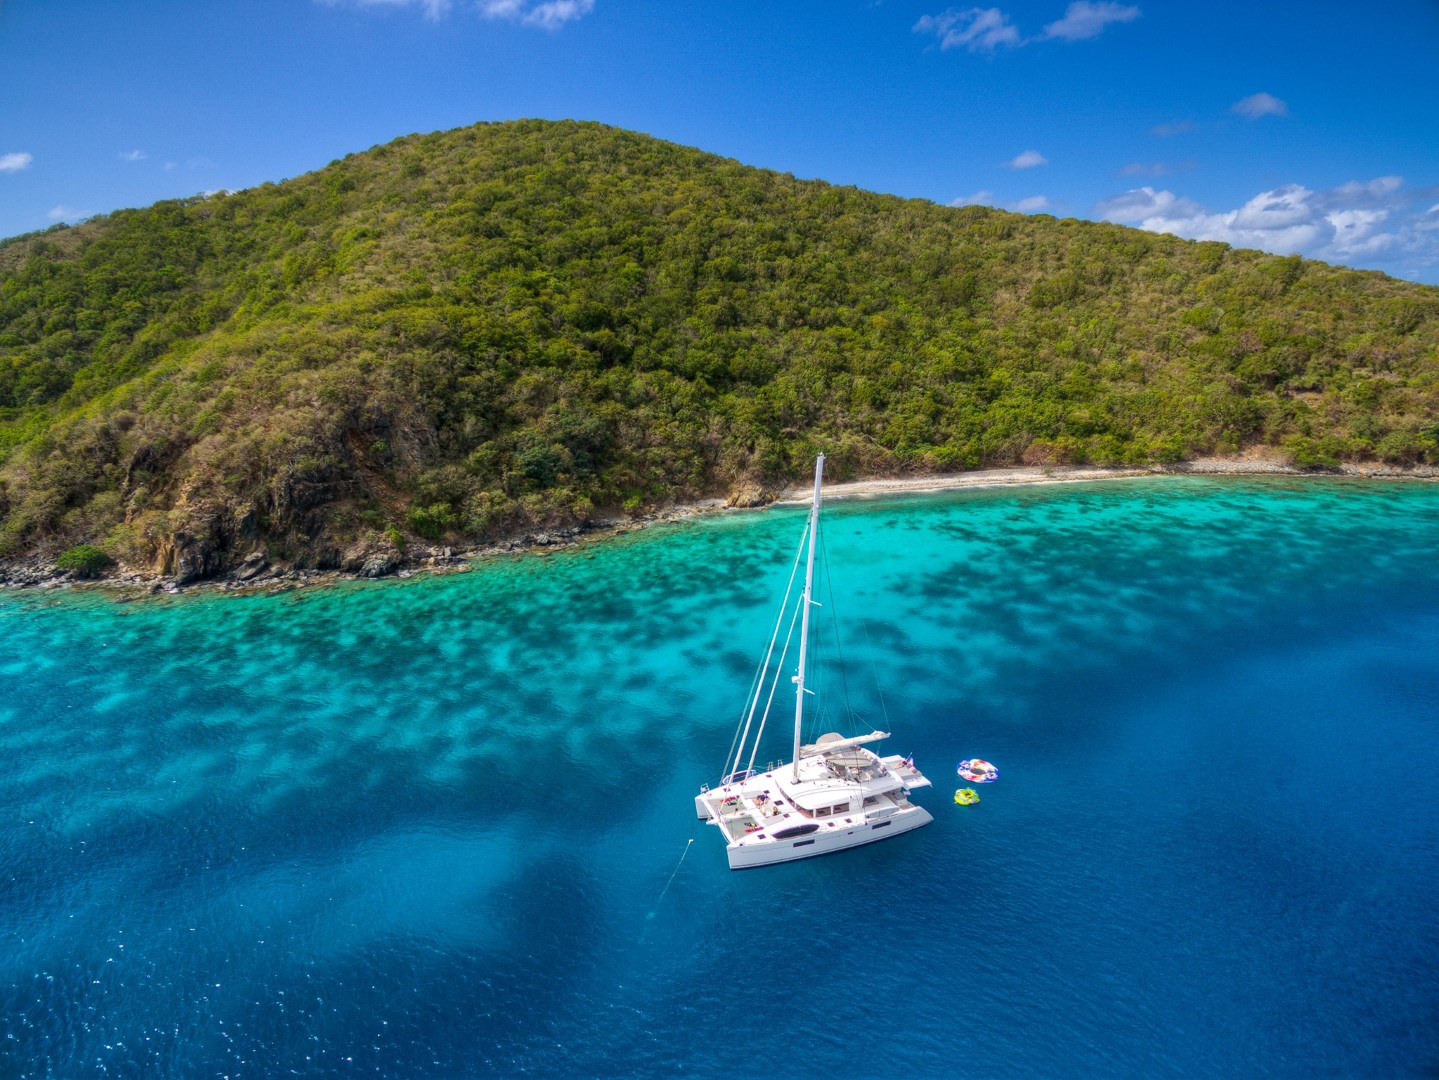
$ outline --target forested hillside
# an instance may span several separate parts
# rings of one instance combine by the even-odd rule
[[[1267,445],[1315,467],[1347,460],[1439,462],[1439,290],[1361,272],[1096,223],[904,200],[781,175],[597,124],[518,121],[401,139],[280,184],[128,211],[0,244],[0,556],[93,542],[119,561],[189,577],[212,573],[250,554],[334,566],[357,544],[473,540],[678,499],[764,490],[803,477],[817,448],[830,454],[831,476],[959,470],[1006,463],[1158,463]]]

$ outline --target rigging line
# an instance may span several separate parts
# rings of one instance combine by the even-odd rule
[[[847,720],[851,722],[856,718],[850,700],[835,595],[827,557],[827,550],[824,546],[823,530],[818,530],[817,536],[821,543],[822,561],[831,609],[831,622],[833,629]]]
[[[818,734],[824,730],[825,695],[824,691],[825,675],[820,637],[824,629],[823,622],[811,613],[811,620],[808,661],[804,689],[807,696],[805,707],[801,743],[814,743]],[[823,608],[822,599],[817,589],[811,593],[811,603],[817,608]],[[803,634],[803,624],[799,633]]]
[[[728,777],[739,770],[739,763],[763,686],[764,679],[783,618],[783,613],[793,586],[799,563],[802,556],[809,527],[807,523],[801,537],[784,595],[786,599],[780,604],[774,629],[768,648],[757,669],[746,697],[747,710],[742,709],[742,715],[746,713],[743,723],[743,732],[737,724],[735,737],[725,759],[728,767],[722,775]],[[752,767],[753,755],[748,767]],[[733,764],[729,765],[732,756]]]
[[[653,919],[660,905],[672,884],[690,849],[695,840],[695,831],[697,825],[692,827],[692,831],[680,858],[651,910],[646,918]]]
[[[794,628],[806,599],[801,595],[795,608],[778,664],[758,730],[756,734],[747,768],[752,770],[757,752],[775,694],[778,688],[780,678],[784,671],[784,663],[790,642],[794,635]]]
[[[869,632],[868,620],[861,620],[861,624],[864,631],[866,642],[866,649],[869,655],[870,665],[875,687],[881,706],[884,719],[884,730],[891,730],[891,726],[887,706],[875,661],[875,652]]]

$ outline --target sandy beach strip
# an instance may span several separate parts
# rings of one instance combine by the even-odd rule
[[[1154,475],[1154,471],[1148,468],[1113,468],[1074,466],[1043,467],[1039,466],[1020,466],[978,470],[958,474],[904,478],[880,478],[838,483],[825,483],[823,491],[825,499],[876,497],[897,494],[934,492],[1011,485],[1026,485],[1110,479]],[[812,486],[786,488],[775,500],[775,504],[808,503],[812,494]]]
[[[1377,478],[1434,479],[1439,476],[1439,469],[1427,466],[1411,467],[1345,464],[1335,471],[1317,473],[1296,468],[1281,458],[1256,455],[1203,458],[1173,464],[1126,467],[1078,466],[1025,466],[985,469],[956,474],[905,478],[880,478],[840,483],[825,483],[824,498],[871,498],[897,494],[934,492],[1013,485],[1031,485],[1173,475],[1288,475],[1295,476],[1336,475]],[[775,504],[805,503],[811,499],[812,489],[809,485],[788,488],[776,498]]]
[[[1239,456],[1203,458],[1174,464],[1121,467],[1072,465],[1003,467],[932,476],[876,478],[824,485],[825,499],[867,498],[1008,486],[1038,485],[1180,475],[1284,475],[1297,477],[1338,476],[1429,481],[1439,480],[1439,467],[1426,465],[1407,467],[1372,463],[1316,472],[1298,469],[1281,458],[1254,451]],[[590,522],[587,526],[525,534],[504,541],[459,548],[423,548],[424,555],[412,549],[393,571],[382,576],[410,577],[418,573],[461,573],[483,558],[529,554],[544,557],[557,551],[600,542],[610,537],[716,512],[760,510],[766,506],[808,504],[812,496],[812,485],[788,487],[774,499],[739,506],[718,497],[656,508],[638,517]],[[136,570],[91,581],[76,581],[53,570],[48,561],[33,556],[12,562],[0,561],[0,587],[85,588],[136,596],[159,590],[170,594],[191,588],[270,593],[359,579],[359,573],[332,570],[300,570],[284,565],[255,580],[236,580],[223,576],[180,584]],[[16,566],[29,571],[24,577],[13,576]]]

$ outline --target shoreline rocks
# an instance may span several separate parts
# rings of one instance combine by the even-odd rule
[[[417,574],[465,572],[476,560],[505,555],[540,554],[725,509],[755,509],[809,500],[809,486],[776,492],[743,491],[729,497],[663,507],[638,518],[597,518],[583,524],[529,532],[484,545],[466,547],[409,545],[402,549],[389,540],[301,558],[289,565],[273,562],[264,550],[254,550],[228,571],[216,565],[203,577],[187,561],[173,577],[142,572],[123,566],[100,577],[86,579],[55,568],[53,559],[34,554],[0,562],[0,588],[47,589],[70,587],[101,590],[125,601],[140,595],[175,595],[192,590],[258,593],[287,592],[298,588],[388,577],[408,578]],[[1022,466],[929,477],[883,478],[826,485],[826,498],[853,498],[995,486],[1089,481],[1160,475],[1272,475],[1439,480],[1439,466],[1346,465],[1329,470],[1299,469],[1281,460],[1260,455],[1247,455],[1235,458],[1206,458],[1166,465],[1136,467]]]

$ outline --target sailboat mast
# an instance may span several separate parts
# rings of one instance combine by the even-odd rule
[[[806,575],[802,604],[801,634],[799,648],[798,672],[794,680],[796,685],[796,707],[793,758],[793,779],[798,782],[798,765],[800,754],[804,702],[806,665],[815,554],[820,507],[824,457],[821,452],[816,459],[813,501],[810,516]]]

